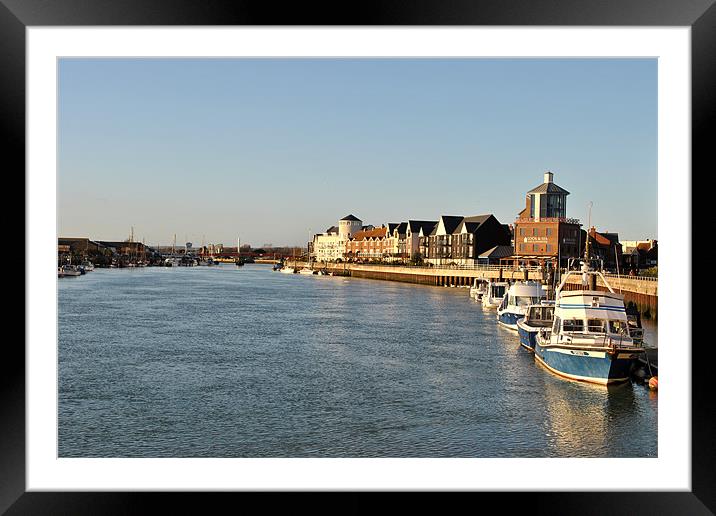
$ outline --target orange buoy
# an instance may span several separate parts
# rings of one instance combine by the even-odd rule
[[[650,389],[656,390],[658,387],[658,381],[657,376],[654,376],[649,379],[649,383],[648,384]]]

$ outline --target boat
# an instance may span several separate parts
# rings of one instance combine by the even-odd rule
[[[497,318],[499,323],[505,327],[517,331],[517,321],[525,316],[528,305],[537,304],[547,297],[540,282],[532,281],[526,281],[517,281],[509,286],[505,295],[497,310]]]
[[[237,257],[234,263],[238,267],[242,267],[245,263],[244,259],[241,257],[240,250],[241,249],[240,238],[238,238],[237,245]]]
[[[81,264],[85,271],[88,272],[94,271],[94,265],[89,261],[85,261]]]
[[[296,272],[295,268],[286,266],[283,266],[279,271],[279,272],[284,273],[290,273],[292,274]]]
[[[176,257],[169,257],[164,260],[164,265],[168,267],[177,267],[181,265],[181,259]]]
[[[76,277],[81,275],[82,274],[75,266],[71,265],[63,265],[61,268],[63,276],[64,277]]]
[[[300,269],[299,274],[310,275],[314,275],[315,273],[316,272],[307,267],[303,267],[305,268]]]
[[[272,268],[273,271],[277,271],[281,270],[282,266],[282,264],[280,263],[275,263]]]
[[[64,272],[62,268],[63,267],[58,267],[58,278],[64,277]]]
[[[525,315],[516,322],[521,346],[530,351],[534,352],[536,335],[542,329],[551,327],[553,323],[554,311],[554,301],[543,300],[539,303],[528,306]]]
[[[477,301],[481,301],[482,297],[486,290],[486,281],[483,279],[475,278],[471,287],[470,286],[469,294],[470,298],[474,299]]]
[[[488,308],[494,308],[500,305],[508,287],[508,283],[505,281],[499,281],[495,282],[488,280],[486,285],[484,294],[482,296],[482,306]]]
[[[571,270],[566,273],[556,291],[553,326],[537,332],[535,343],[535,359],[550,371],[564,378],[604,385],[628,381],[633,364],[645,352],[641,342],[631,335],[623,295],[615,292],[601,271],[591,269],[585,259],[580,270]],[[582,275],[582,290],[564,290],[569,278]],[[608,291],[596,290],[597,277],[601,279]]]

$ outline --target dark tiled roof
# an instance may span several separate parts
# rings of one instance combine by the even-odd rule
[[[514,253],[513,247],[508,245],[498,245],[486,251],[479,255],[479,258],[504,258],[512,256]]]
[[[340,230],[335,226],[331,226],[331,227],[327,229],[325,233],[328,234],[332,233],[336,233]]]
[[[362,222],[362,221],[351,214],[350,214],[339,220],[348,221],[355,221]]]
[[[487,214],[485,215],[481,215],[466,217],[464,219],[465,222],[477,222],[481,224],[492,216],[491,214]]]
[[[571,192],[569,192],[554,183],[550,182],[548,183],[543,183],[529,191],[528,194],[548,193],[552,193],[563,194],[567,195]]]
[[[481,215],[477,216],[465,217],[455,230],[454,229],[453,234],[461,233],[464,226],[468,233],[475,233],[480,226],[493,215],[487,214],[489,215]]]
[[[422,228],[425,235],[430,234],[437,225],[438,221],[427,221],[409,220],[407,224],[410,229],[412,233],[419,233]]]
[[[452,234],[462,221],[465,218],[461,216],[441,216],[441,220],[444,226],[446,234]]]
[[[408,223],[406,222],[402,222],[396,227],[397,231],[400,236],[404,236],[405,235],[407,231]]]
[[[388,223],[387,228],[388,226],[388,233],[392,235],[394,229],[400,225],[397,223]]]

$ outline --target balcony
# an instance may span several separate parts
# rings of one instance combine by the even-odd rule
[[[540,221],[537,221],[533,218],[519,218],[515,220],[516,225],[517,224],[521,223],[540,222],[564,223],[581,225],[579,219],[571,218],[564,218],[560,217],[558,218],[554,218],[540,217]]]

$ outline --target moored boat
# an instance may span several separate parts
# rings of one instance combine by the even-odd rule
[[[296,271],[293,267],[283,266],[279,271],[279,272],[284,273],[288,273],[292,274],[296,272]]]
[[[535,341],[535,359],[550,371],[565,378],[604,385],[627,381],[633,364],[644,352],[644,348],[630,333],[623,295],[615,292],[601,272],[592,270],[585,263],[580,271],[568,271],[556,291],[554,318],[552,328],[539,331]],[[569,278],[582,274],[583,290],[563,290]],[[596,284],[595,276],[600,278],[609,291],[600,291],[586,286]]]
[[[552,326],[554,314],[554,301],[548,301],[544,300],[537,304],[533,304],[528,307],[524,317],[516,321],[520,344],[529,351],[534,351],[536,335],[541,330]]]
[[[486,286],[487,284],[485,280],[479,278],[475,278],[471,287],[469,291],[469,296],[477,301],[481,301],[482,297],[486,290]]]
[[[524,317],[528,306],[534,304],[538,304],[541,300],[545,299],[546,294],[542,287],[541,283],[534,281],[518,281],[509,286],[505,295],[497,310],[497,318],[499,323],[503,326],[516,331],[517,329],[517,321]]]
[[[63,277],[76,277],[81,275],[82,273],[75,266],[71,265],[64,265],[61,267],[62,271]]]
[[[482,303],[483,307],[492,308],[499,306],[505,294],[508,287],[508,283],[504,281],[492,282],[494,281],[488,281],[486,285],[484,294],[482,296]]]

